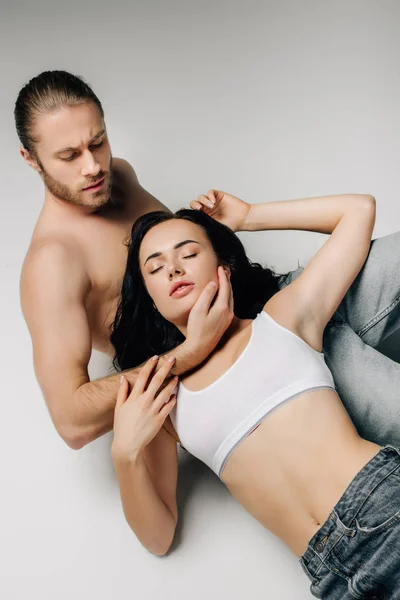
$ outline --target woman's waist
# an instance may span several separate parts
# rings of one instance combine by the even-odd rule
[[[222,474],[222,479],[233,494],[260,522],[291,546],[294,551],[301,549],[325,520],[353,478],[370,459],[379,451],[380,447],[359,437],[337,394],[331,390],[315,390],[293,400],[290,407],[285,405],[269,416],[238,446],[229,459]]]
[[[246,474],[247,470],[254,465],[260,471],[259,476],[269,480],[273,472],[279,471],[294,479],[307,473],[320,472],[321,461],[337,463],[337,458],[348,452],[349,447],[362,441],[355,428],[336,391],[327,388],[308,391],[278,406],[261,421],[235,448],[226,461],[221,479],[226,483],[237,477],[239,473]]]

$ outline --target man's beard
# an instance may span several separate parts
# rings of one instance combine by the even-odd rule
[[[53,178],[43,167],[40,163],[38,163],[42,172],[41,174],[46,187],[53,196],[62,201],[75,206],[80,206],[93,209],[99,208],[109,203],[111,199],[112,179],[112,157],[110,157],[109,169],[107,174],[101,171],[97,176],[97,180],[101,179],[105,176],[106,178],[103,186],[99,191],[91,193],[91,200],[82,200],[81,197],[85,192],[81,190],[81,191],[77,193],[72,191],[69,187]]]

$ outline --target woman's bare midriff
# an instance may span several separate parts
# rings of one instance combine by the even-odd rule
[[[228,488],[237,499],[259,522],[285,542],[299,557],[303,555],[311,538],[325,521],[354,477],[382,447],[360,438],[336,392],[329,389],[319,389],[302,394],[278,408],[264,419],[260,425],[236,448],[228,460],[221,477]]]

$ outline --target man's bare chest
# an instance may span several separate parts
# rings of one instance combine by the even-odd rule
[[[132,223],[127,223],[115,229],[104,228],[97,231],[96,236],[90,242],[90,246],[86,250],[87,269],[91,284],[86,300],[86,308],[92,339],[92,345],[95,349],[108,354],[113,354],[109,339],[119,300],[123,278],[126,266],[129,236]]]

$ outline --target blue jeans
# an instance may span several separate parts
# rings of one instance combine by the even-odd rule
[[[332,511],[328,519],[311,539],[307,548],[300,560],[300,564],[311,581],[311,593],[318,598],[326,600],[376,599],[395,600],[400,599],[400,451],[390,446],[385,446],[361,470],[352,481]]]
[[[375,349],[389,336],[398,341],[398,346],[400,351],[400,231],[372,240],[368,256],[360,272],[325,329],[323,340],[323,350],[326,362],[333,375],[337,391],[360,436],[383,446],[387,443],[400,448],[400,364]],[[280,277],[278,284],[281,289],[299,276],[303,269],[301,267]]]

